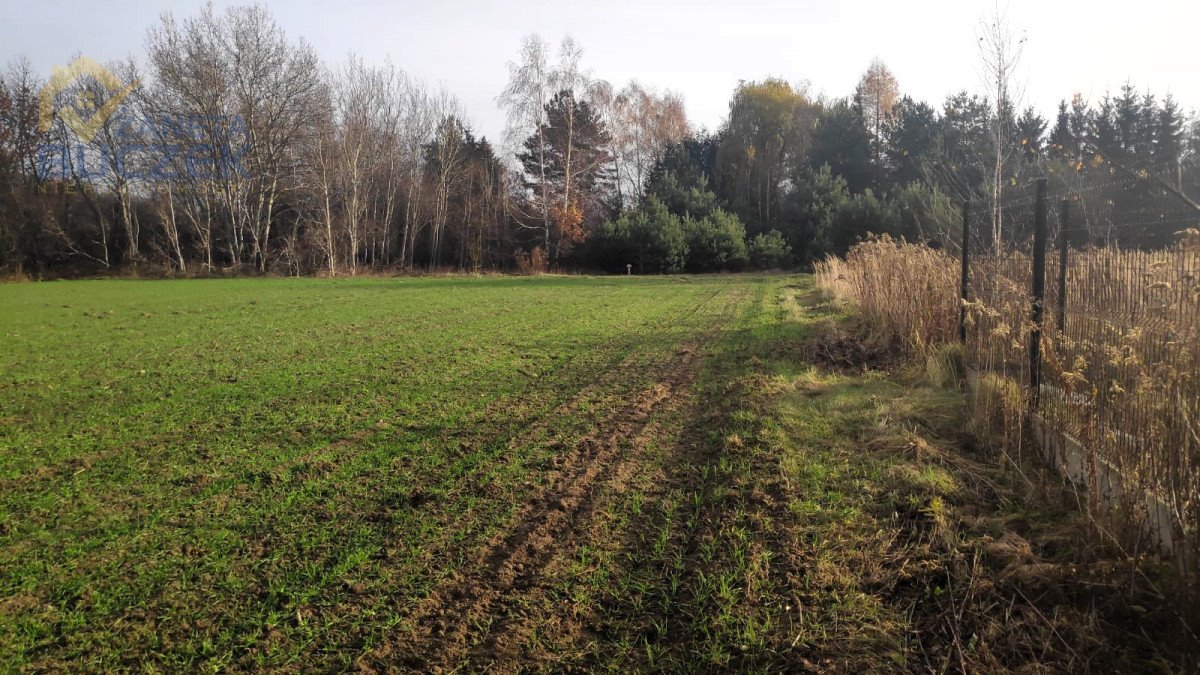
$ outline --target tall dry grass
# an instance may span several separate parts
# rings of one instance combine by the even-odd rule
[[[873,237],[853,247],[844,260],[833,255],[815,265],[817,284],[838,298],[851,302],[873,330],[911,350],[920,350],[925,346],[951,341],[957,336],[959,317],[959,266],[954,259],[942,251],[881,235]]]
[[[1190,235],[1174,248],[1152,252],[1103,247],[1070,251],[1065,286],[1060,289],[1057,256],[1049,255],[1042,338],[1042,381],[1037,410],[1053,429],[1076,438],[1088,453],[1089,509],[1136,556],[1156,546],[1148,535],[1145,494],[1152,494],[1170,506],[1175,522],[1176,555],[1186,573],[1195,574],[1200,554],[1200,261],[1200,236]],[[958,340],[960,267],[958,260],[941,251],[880,237],[857,245],[844,259],[830,258],[817,265],[817,281],[826,291],[853,304],[870,325],[915,353],[930,353],[929,347]],[[1029,346],[1032,335],[1031,260],[1027,252],[1016,251],[972,260],[964,358],[982,373],[975,398],[977,423],[1019,454],[1031,403]],[[1099,465],[1118,469],[1125,487],[1116,509],[1099,505]],[[1058,300],[1065,289],[1064,330],[1058,331]]]

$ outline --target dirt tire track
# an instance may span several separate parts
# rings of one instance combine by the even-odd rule
[[[627,440],[627,448],[608,470],[605,478],[591,490],[587,507],[574,514],[569,527],[555,537],[556,546],[532,567],[526,567],[513,586],[519,593],[504,593],[488,612],[490,623],[481,631],[461,661],[473,669],[506,672],[530,669],[565,667],[560,661],[540,662],[538,655],[526,652],[527,645],[536,635],[539,640],[553,634],[555,640],[580,640],[587,631],[586,622],[562,614],[551,598],[554,577],[561,572],[579,546],[592,539],[597,505],[591,502],[592,495],[600,496],[600,488],[611,495],[631,490],[638,474],[646,471],[643,452],[648,444],[662,433],[660,413],[668,413],[696,403],[686,394],[699,370],[700,358],[705,346],[717,336],[717,329],[699,333],[686,347],[691,351],[682,380],[674,383],[672,395],[658,405],[652,419],[647,419]],[[717,326],[727,325],[737,302],[725,306]],[[526,607],[522,601],[532,598],[541,605]]]
[[[605,480],[593,488],[586,511],[575,514],[566,530],[556,537],[557,547],[539,564],[526,570],[517,584],[519,595],[505,594],[489,611],[491,622],[474,640],[465,659],[473,669],[504,672],[550,668],[563,654],[530,653],[529,646],[535,635],[542,639],[549,638],[558,643],[565,641],[578,642],[589,629],[587,622],[569,612],[564,612],[565,606],[555,601],[559,591],[554,587],[560,576],[567,572],[580,548],[595,541],[595,529],[606,500],[635,489],[639,473],[647,469],[643,456],[649,444],[663,432],[659,413],[670,414],[682,397],[676,395],[658,407],[653,418],[630,439],[624,457],[616,463]]]
[[[532,632],[540,630],[544,620],[553,620],[559,629],[578,634],[579,622],[562,622],[557,614],[533,615],[522,604],[532,597],[544,603],[555,568],[571,558],[582,542],[588,539],[604,494],[622,493],[630,489],[635,474],[646,468],[641,462],[647,445],[661,430],[658,424],[661,414],[677,409],[687,400],[687,392],[698,370],[699,348],[689,345],[680,354],[686,354],[675,370],[670,371],[669,379],[642,393],[655,395],[652,402],[644,411],[638,406],[636,424],[621,426],[603,435],[604,450],[594,460],[606,463],[601,474],[587,489],[582,501],[569,511],[562,527],[537,548],[532,562],[512,560],[507,563],[517,571],[510,588],[517,592],[502,593],[488,609],[489,624],[467,646],[465,657],[473,667],[486,669],[517,670],[528,660],[521,652]],[[639,400],[635,405],[640,406],[647,401]],[[661,397],[656,395],[666,387]]]
[[[564,437],[573,439],[579,430],[555,428],[558,420],[575,416],[587,404],[601,402],[618,391],[629,389],[628,395],[636,394],[638,389],[618,386],[622,380],[642,380],[648,369],[652,376],[670,363],[671,358],[664,359],[646,348],[645,340],[663,329],[660,323],[606,341],[601,349],[615,356],[624,352],[619,361],[614,362],[589,379],[578,382],[564,392],[556,403],[529,418],[524,429],[508,436],[503,446],[508,452],[500,452],[493,458],[492,465],[510,462],[515,452],[531,444],[551,443],[568,450],[561,442]],[[445,493],[447,499],[458,499],[465,493],[489,493],[489,486],[467,477],[459,481],[460,487]],[[693,316],[725,291],[729,284],[725,284],[684,308],[675,320]],[[448,523],[445,533],[426,545],[434,558],[451,555],[450,544],[452,528]],[[620,413],[609,410],[591,420],[592,428],[607,428]],[[339,612],[343,618],[369,610],[368,605],[352,602]],[[552,476],[559,473],[553,470],[567,461],[559,455],[550,466]],[[361,656],[364,645],[360,641],[355,648],[361,654],[358,663],[363,664],[371,653]],[[457,576],[441,583],[440,589],[462,578]],[[403,611],[405,618],[400,630],[409,623],[408,618],[413,610]],[[503,404],[503,399],[489,403],[488,411]],[[525,513],[538,500],[526,499]],[[702,329],[700,335],[708,335],[707,329]],[[474,471],[469,476],[478,476]]]
[[[618,458],[628,443],[637,439],[648,424],[653,413],[691,383],[697,371],[698,348],[693,344],[683,346],[664,367],[655,384],[644,390],[607,422],[603,431],[583,437],[560,461],[545,489],[528,501],[512,519],[521,524],[488,542],[478,556],[483,562],[479,569],[462,576],[427,596],[408,617],[409,635],[397,635],[357,661],[361,669],[404,667],[429,671],[451,670],[470,651],[473,626],[492,612],[496,605],[512,604],[511,594],[519,593],[559,551],[556,542],[589,514],[595,489],[613,478],[624,463]]]
[[[476,570],[456,576],[423,599],[386,641],[357,659],[355,665],[362,671],[406,669],[427,672],[452,671],[470,656],[477,643],[484,652],[500,644],[500,637],[529,626],[510,626],[510,611],[564,551],[563,540],[577,541],[594,508],[593,499],[598,487],[620,485],[636,467],[633,459],[622,460],[619,455],[643,444],[653,423],[652,416],[666,405],[676,405],[698,373],[702,346],[714,337],[711,329],[702,331],[679,346],[673,357],[658,366],[654,385],[640,392],[631,403],[596,425],[599,430],[580,439],[567,454],[558,457],[548,484],[512,517],[520,525],[488,541],[478,556],[484,563]],[[633,366],[635,353],[561,404],[558,409],[567,411]],[[686,312],[692,315],[725,290],[724,285]],[[730,302],[711,326],[718,327],[740,303]],[[532,429],[512,441],[530,440],[545,429]],[[472,639],[472,632],[486,618],[488,626]]]

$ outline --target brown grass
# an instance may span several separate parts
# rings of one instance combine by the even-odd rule
[[[1128,497],[1114,510],[1108,508],[1096,524],[1122,542],[1133,557],[1157,553],[1158,543],[1146,535],[1146,508],[1141,495],[1150,492],[1171,505],[1176,523],[1176,556],[1182,572],[1194,582],[1200,550],[1197,534],[1200,529],[1200,247],[1187,237],[1175,248],[1152,252],[1105,247],[1071,251],[1066,272],[1065,319],[1061,333],[1057,328],[1060,293],[1057,255],[1048,255],[1044,324],[1041,336],[1043,385],[1037,410],[1055,430],[1078,439],[1091,453],[1088,510],[1098,517],[1096,465],[1103,461],[1120,469]],[[873,329],[927,360],[933,346],[958,341],[960,261],[944,252],[880,236],[854,247],[844,260],[831,258],[817,265],[817,281],[825,290],[853,305]],[[1031,320],[1031,262],[1029,254],[1020,251],[972,260],[964,358],[982,372],[972,425],[1003,440],[1009,451],[1021,452],[1026,415],[1033,398],[1030,388],[1029,344],[1035,327]]]
[[[898,341],[908,348],[918,351],[922,346],[950,341],[956,333],[958,324],[958,274],[955,261],[943,252],[882,235],[868,240],[852,248],[845,260],[832,256],[816,264],[816,277],[819,285],[839,298],[852,301],[861,316],[887,339]]]

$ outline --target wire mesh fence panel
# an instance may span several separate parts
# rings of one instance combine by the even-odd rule
[[[1081,469],[1089,484],[1092,501],[1109,500],[1118,526],[1138,544],[1150,543],[1144,532],[1163,534],[1160,520],[1169,515],[1171,546],[1192,570],[1200,556],[1196,534],[1200,526],[1200,250],[1190,229],[1200,226],[1200,212],[1141,176],[1128,176],[1086,185],[1062,185],[1044,196],[1045,247],[1044,285],[1033,280],[1038,202],[1023,191],[998,207],[987,205],[966,212],[968,258],[965,346],[967,358],[980,372],[981,390],[1001,419],[1025,419],[1024,411],[1031,408],[1054,430],[1070,436],[1085,450]],[[1119,485],[1104,476],[1120,475]]]

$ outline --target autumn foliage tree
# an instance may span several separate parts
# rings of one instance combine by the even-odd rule
[[[900,90],[896,78],[881,59],[874,58],[856,86],[855,98],[860,108],[866,127],[870,133],[876,160],[883,161],[885,149],[885,131],[891,120],[894,109],[900,98]]]
[[[780,79],[773,78],[757,82],[744,82],[739,84],[729,105],[729,115],[721,134],[716,166],[716,180],[719,193],[726,195],[731,206],[755,231],[773,229],[778,222],[783,188],[793,168],[806,157],[814,127],[819,116],[819,105],[802,90]]]

